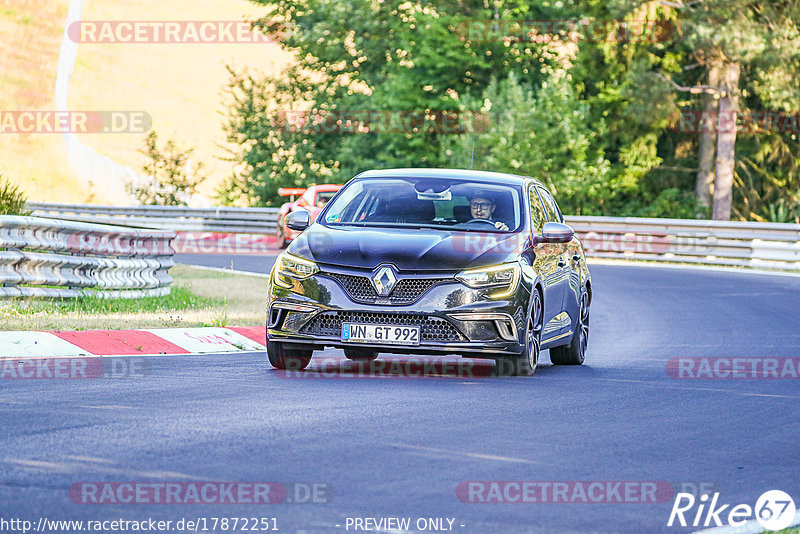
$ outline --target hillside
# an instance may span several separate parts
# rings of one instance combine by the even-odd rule
[[[69,4],[68,0],[4,0],[0,12],[0,110],[51,110],[55,108],[53,89],[64,21]],[[90,199],[89,192],[81,187],[68,162],[61,136],[54,134],[0,134],[0,172],[23,190],[34,200],[59,200],[65,202],[83,202]]]
[[[153,118],[153,126],[162,140],[173,138],[184,147],[195,147],[194,159],[205,163],[209,177],[200,190],[209,197],[219,182],[230,173],[231,163],[218,159],[225,155],[221,113],[224,109],[221,89],[227,79],[225,64],[246,65],[266,72],[279,73],[290,59],[275,43],[201,44],[153,44],[85,43],[79,46],[78,57],[70,88],[69,107],[74,110],[144,110]],[[69,1],[65,0],[5,0],[0,25],[4,55],[0,79],[1,109],[53,109],[53,89],[59,45]],[[2,137],[0,146],[5,172],[35,200],[104,202],[102,187],[91,193],[77,185],[59,135],[37,135]],[[82,19],[86,21],[163,20],[208,20],[235,21],[255,18],[261,11],[245,0],[172,0],[165,2],[150,0],[85,0]],[[142,156],[139,151],[145,134],[117,134],[82,135],[83,142],[119,163],[141,172]]]

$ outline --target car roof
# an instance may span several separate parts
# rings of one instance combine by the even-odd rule
[[[541,183],[536,180],[526,176],[504,173],[476,170],[454,169],[422,168],[396,168],[393,169],[368,170],[357,175],[356,178],[379,178],[402,177],[439,178],[444,178],[469,179],[493,182],[508,185],[522,185],[527,179],[541,186]]]

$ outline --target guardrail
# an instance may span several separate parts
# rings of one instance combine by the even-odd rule
[[[695,220],[570,216],[566,220],[576,231],[590,257],[677,263],[732,266],[800,271],[800,225],[792,224]],[[83,221],[106,222],[188,231],[266,234],[273,235],[276,229],[277,208],[226,208],[195,209],[182,207],[145,206],[134,208],[30,203],[29,207],[36,215],[51,216]]]
[[[174,252],[169,243],[177,235],[170,231],[144,230],[31,217],[0,216],[0,297],[30,296],[35,297],[71,297],[94,295],[103,298],[137,298],[169,294],[171,280],[168,271],[174,264],[172,257]]]
[[[575,217],[567,217],[567,221],[578,233],[589,256],[607,258],[725,266],[738,266],[762,269],[774,269],[800,271],[800,225],[792,224],[698,220],[597,217]]]
[[[273,234],[277,231],[277,220],[278,208],[237,208],[233,207],[193,208],[178,206],[154,206],[122,207],[91,205],[80,205],[45,203],[28,203],[27,207],[37,216],[57,218],[67,220],[139,227],[144,228],[155,228],[179,231]]]

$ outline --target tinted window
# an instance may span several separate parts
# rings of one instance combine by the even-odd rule
[[[365,178],[351,181],[325,211],[324,224],[332,225],[383,226],[398,226],[402,225],[429,226],[468,231],[499,231],[492,225],[477,219],[505,222],[510,231],[517,231],[523,225],[521,188],[515,186],[445,178],[398,177],[394,178]],[[482,217],[473,217],[470,204],[480,206],[478,213]]]
[[[540,187],[539,190],[547,216],[549,222],[563,222],[560,211],[552,195],[546,190]]]
[[[546,216],[540,199],[537,194],[536,187],[531,187],[529,191],[530,208],[531,214],[531,219],[533,227],[533,233],[536,235],[540,235],[542,231],[543,226],[546,221]]]

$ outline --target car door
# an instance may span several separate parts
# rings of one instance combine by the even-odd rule
[[[580,263],[573,258],[577,255],[580,259],[579,249],[580,247],[578,238],[574,237],[569,243],[556,244],[558,248],[557,255],[558,279],[557,283],[561,289],[563,298],[561,307],[553,326],[560,325],[560,330],[553,335],[560,336],[568,334],[572,331],[572,327],[578,316],[578,305],[580,293]],[[549,222],[555,222],[564,223],[564,219],[554,198],[545,188],[540,187],[539,191]]]
[[[533,269],[538,272],[544,288],[544,301],[542,342],[562,332],[561,317],[558,317],[562,310],[564,287],[562,280],[562,267],[558,265],[561,258],[561,249],[558,244],[546,243],[538,243],[534,249]],[[531,219],[532,233],[537,236],[541,236],[544,224],[548,221],[545,210],[536,186],[532,184],[529,188],[529,203]]]

